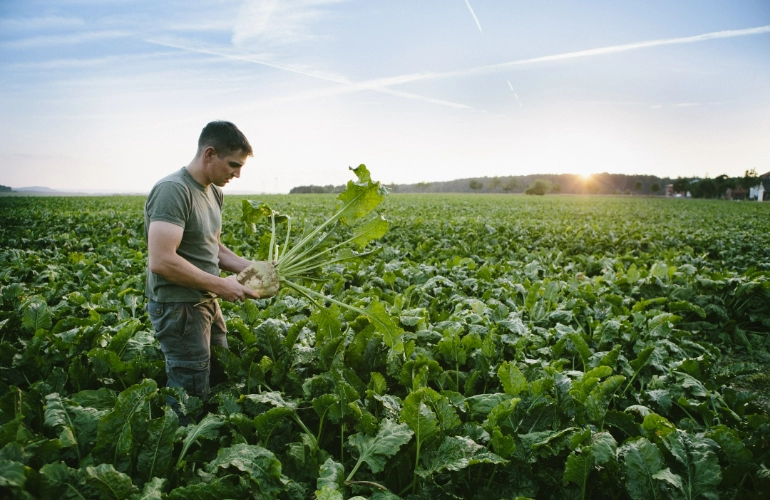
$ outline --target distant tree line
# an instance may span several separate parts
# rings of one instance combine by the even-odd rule
[[[306,186],[301,186],[295,187],[290,190],[289,194],[325,194],[334,193],[334,194],[343,192],[345,187],[344,185],[336,186],[331,185],[321,186],[310,185]]]
[[[723,174],[714,178],[685,178],[679,177],[673,181],[673,188],[674,192],[681,194],[689,193],[692,197],[699,198],[716,198],[729,197],[735,199],[743,199],[748,197],[749,191],[752,187],[755,187],[764,182],[767,188],[770,180],[761,177],[757,174],[756,169],[746,170],[743,177],[729,177]]]
[[[8,186],[2,185],[0,185],[0,192],[11,192],[12,190],[12,188]]]
[[[672,182],[672,179],[646,175],[633,175],[600,173],[588,177],[572,174],[509,176],[467,178],[441,182],[422,182],[415,184],[393,184],[389,186],[395,193],[514,193],[543,194],[550,193],[585,194],[664,194],[662,187]]]
[[[585,176],[570,174],[507,176],[465,178],[442,182],[421,182],[414,184],[393,184],[387,185],[393,193],[521,193],[534,195],[555,194],[654,195],[654,196],[666,195],[666,186],[672,184],[674,193],[700,198],[712,198],[729,197],[734,199],[748,197],[749,189],[758,185],[761,181],[766,183],[766,189],[770,190],[770,176],[759,176],[754,169],[745,172],[744,176],[733,178],[723,175],[713,178],[674,178],[645,175],[634,175],[602,173]],[[294,187],[289,193],[341,193],[345,186],[317,186],[312,185]]]

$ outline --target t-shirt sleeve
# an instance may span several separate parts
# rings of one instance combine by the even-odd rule
[[[184,228],[191,209],[191,202],[186,189],[183,185],[175,182],[167,181],[156,185],[152,190],[148,198],[146,205],[146,210],[150,222],[157,221],[162,221],[171,223]]]

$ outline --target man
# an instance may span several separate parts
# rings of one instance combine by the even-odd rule
[[[162,179],[153,187],[145,206],[145,233],[148,245],[148,264],[146,294],[149,299],[147,310],[166,359],[167,387],[183,387],[189,394],[205,398],[210,392],[211,344],[227,347],[226,328],[216,297],[231,301],[259,298],[258,294],[239,283],[234,275],[221,279],[220,270],[238,273],[251,263],[233,252],[220,243],[223,195],[221,188],[233,178],[237,178],[248,157],[254,154],[244,134],[231,122],[215,121],[206,125],[201,133],[196,154],[188,166]],[[170,400],[176,410],[179,404]]]

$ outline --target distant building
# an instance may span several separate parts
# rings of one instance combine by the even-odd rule
[[[675,193],[673,184],[667,184],[665,188],[665,197],[673,197]]]
[[[767,201],[768,195],[770,195],[770,172],[768,172],[759,176],[759,184],[749,189],[749,199],[759,201]]]
[[[741,200],[745,199],[748,192],[744,187],[740,186],[736,186],[735,188],[728,188],[726,191],[725,198],[733,200]]]

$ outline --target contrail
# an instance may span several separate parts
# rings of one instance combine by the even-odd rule
[[[524,107],[523,106],[518,97],[514,88],[509,80],[507,80],[508,85],[513,93],[520,107]]]
[[[158,45],[196,53],[216,56],[229,59],[253,63],[293,73],[304,76],[342,85],[345,87],[316,92],[317,96],[329,95],[366,90],[370,90],[394,96],[423,101],[455,108],[470,109],[468,105],[418,95],[387,88],[388,86],[403,83],[399,77],[392,78],[376,79],[360,82],[352,82],[342,77],[334,77],[319,73],[300,70],[289,66],[283,66],[246,55],[232,54],[209,49],[190,47],[177,43],[149,39],[145,39],[146,42]]]
[[[653,40],[585,50],[564,53],[525,59],[453,71],[428,73],[420,73],[395,77],[399,83],[403,83],[424,80],[487,74],[496,72],[516,66],[540,63],[618,53],[659,46],[692,43],[716,39],[762,34],[770,32],[770,25],[739,30],[728,30],[687,37]]]
[[[470,0],[465,0],[465,2],[472,16],[475,21],[480,32],[483,32],[482,28],[480,25],[479,21],[474,12],[469,1]]]
[[[387,88],[396,85],[425,80],[461,77],[494,73],[517,66],[619,53],[659,46],[692,43],[716,39],[763,34],[770,32],[770,25],[753,28],[713,32],[687,37],[652,40],[544,56],[458,70],[442,72],[423,72],[373,79],[360,82],[351,82],[346,79],[300,70],[286,66],[282,66],[247,56],[188,47],[178,44],[163,41],[145,40],[149,43],[194,52],[255,63],[309,77],[340,84],[341,88],[324,91],[320,94],[330,95],[363,90],[369,90],[459,108],[470,108],[465,105],[397,91]]]

